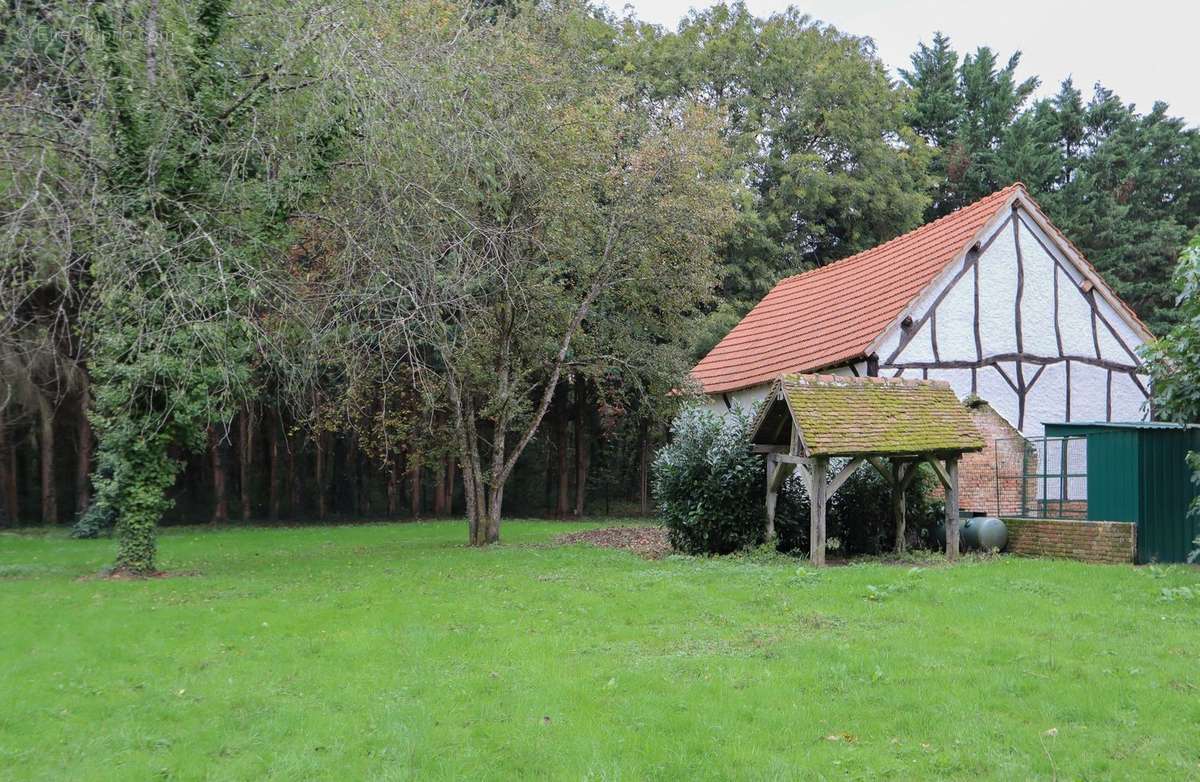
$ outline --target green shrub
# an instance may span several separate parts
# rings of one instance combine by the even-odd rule
[[[829,502],[826,521],[827,542],[837,542],[836,551],[847,554],[877,554],[894,549],[895,527],[891,509],[891,488],[872,466],[864,465],[849,477]],[[786,482],[777,506],[776,525],[779,550],[787,552],[807,552],[809,547],[810,510],[807,493],[798,475],[793,474]],[[943,503],[930,499],[929,494],[934,485],[935,478],[927,466],[922,466],[906,495],[906,530],[910,548],[932,545],[934,528],[942,519]],[[830,470],[840,469],[846,460],[834,460]]]
[[[738,409],[723,417],[701,409],[688,409],[673,422],[671,442],[658,451],[653,467],[654,492],[659,512],[674,548],[690,554],[726,554],[763,543],[765,532],[765,458],[752,453],[747,439],[752,414]],[[894,549],[895,533],[890,501],[891,489],[872,467],[865,465],[854,473],[830,500],[827,516],[827,538],[833,550],[846,554],[879,554]],[[807,553],[809,544],[809,508],[807,494],[799,477],[794,473],[780,494],[776,514],[777,549],[782,552]],[[934,529],[942,517],[942,503],[928,498],[935,479],[928,467],[922,466],[906,497],[908,540],[911,548],[932,545]],[[844,464],[846,460],[834,460],[831,470]]]
[[[706,410],[692,408],[682,412],[673,422],[671,441],[657,453],[653,466],[653,486],[660,516],[666,526],[671,544],[678,550],[692,554],[725,554],[763,542],[765,530],[765,465],[762,457],[752,454],[748,444],[749,413],[739,409],[722,418]]]

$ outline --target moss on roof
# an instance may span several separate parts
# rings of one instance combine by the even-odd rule
[[[872,378],[851,378],[828,375],[794,375],[783,375],[775,381],[759,420],[764,421],[772,405],[786,399],[794,423],[799,429],[803,451],[807,456],[896,455],[938,452],[980,451],[985,444],[968,411],[947,383],[937,381]],[[756,424],[754,441],[760,442]]]

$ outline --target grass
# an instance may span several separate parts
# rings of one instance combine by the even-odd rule
[[[1182,567],[1154,569],[1001,558],[922,568],[867,563],[815,572],[792,560],[742,558],[645,561],[619,551],[548,545],[553,535],[578,525],[507,521],[503,547],[469,551],[463,523],[166,532],[161,541],[161,564],[178,577],[138,582],[87,578],[112,560],[112,541],[69,541],[57,533],[0,535],[0,779],[13,779],[761,779],[1195,779],[1200,773],[1200,591],[1192,600],[1200,571]]]

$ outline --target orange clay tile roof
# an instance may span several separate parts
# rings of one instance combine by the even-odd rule
[[[781,280],[692,370],[692,375],[708,394],[728,392],[765,383],[786,372],[803,372],[836,366],[865,357],[866,347],[960,254],[1022,184],[1016,183],[943,217],[871,249],[814,270]]]
[[[764,406],[753,428],[752,443],[769,442],[769,435],[758,432],[764,421],[775,420],[781,411],[770,410],[784,402],[799,433],[803,454],[807,456],[887,456],[975,451],[981,450],[985,443],[970,414],[947,382],[938,381],[793,374],[779,377],[774,382],[768,399],[773,401]]]

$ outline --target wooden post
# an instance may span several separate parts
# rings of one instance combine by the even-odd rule
[[[773,490],[773,477],[778,464],[776,454],[768,453],[766,457],[766,538],[768,542],[775,540],[776,534],[774,522],[776,510],[777,492]]]
[[[957,559],[959,551],[959,493],[958,470],[958,456],[946,458],[945,463],[948,480],[945,515],[946,519],[946,537],[947,545],[946,554],[947,560],[952,562]]]
[[[905,463],[893,462],[894,477],[892,483],[892,494],[891,498],[893,515],[895,523],[896,539],[894,550],[896,554],[900,554],[906,552],[906,515],[905,492],[907,485],[905,481]],[[915,470],[917,465],[912,465],[911,470]]]
[[[814,457],[808,461],[811,468],[810,495],[810,559],[812,566],[825,566],[827,491],[826,474],[829,459],[825,457]]]

